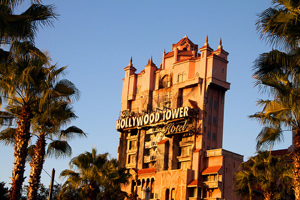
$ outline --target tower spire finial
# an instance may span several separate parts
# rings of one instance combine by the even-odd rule
[[[130,61],[130,62],[128,66],[133,66],[132,61],[132,55]]]
[[[222,46],[222,38],[220,38],[220,40],[218,48],[220,49],[224,48]]]
[[[206,41],[204,45],[207,46],[209,46],[208,39],[208,34],[206,37]]]
[[[152,55],[151,54],[150,63],[151,65],[153,63],[152,59]]]

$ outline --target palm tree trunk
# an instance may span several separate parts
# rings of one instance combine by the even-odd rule
[[[294,138],[294,149],[292,157],[293,157],[293,165],[294,163],[293,171],[294,179],[293,177],[294,188],[295,196],[295,200],[300,200],[300,130],[297,130],[295,135]]]
[[[14,157],[15,158],[14,162],[14,166],[13,168],[11,188],[9,192],[10,200],[19,200],[21,196],[21,192],[22,184],[24,180],[24,175],[26,158],[28,150],[28,142],[30,138],[30,128],[31,110],[29,105],[24,105],[21,111],[20,116],[17,122],[18,126],[16,130],[15,138]]]
[[[40,181],[41,175],[40,177],[43,168],[45,152],[46,141],[45,140],[45,135],[43,134],[41,134],[36,143],[35,149],[34,150],[34,154],[33,156],[30,164],[31,168],[29,180],[29,184],[28,189],[27,187],[28,193],[27,200],[36,200],[37,198],[37,193]]]

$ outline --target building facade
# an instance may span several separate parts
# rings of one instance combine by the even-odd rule
[[[177,43],[172,45],[172,52],[163,52],[162,62],[158,68],[151,59],[140,73],[136,73],[136,69],[133,65],[131,59],[128,66],[124,68],[125,72],[121,101],[123,106],[116,124],[116,128],[120,133],[118,152],[118,159],[121,166],[130,169],[132,177],[128,184],[122,187],[128,194],[135,193],[142,199],[178,200],[221,199],[236,199],[232,189],[234,173],[238,170],[244,156],[222,149],[225,94],[231,85],[226,81],[228,58],[228,53],[223,49],[221,39],[217,50],[213,50],[210,46],[207,37],[204,46],[200,48],[186,36]]]

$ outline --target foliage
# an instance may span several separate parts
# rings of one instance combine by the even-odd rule
[[[17,199],[20,194],[20,189],[24,180],[23,175],[24,173],[25,159],[27,155],[28,142],[30,138],[30,133],[31,123],[35,120],[34,116],[38,116],[44,105],[50,101],[64,101],[68,102],[72,100],[72,97],[77,98],[78,94],[77,90],[73,84],[70,81],[64,80],[57,81],[59,75],[63,73],[64,67],[57,69],[55,65],[54,66],[50,65],[48,56],[35,47],[31,42],[14,42],[11,46],[9,56],[0,66],[0,87],[1,99],[0,104],[2,104],[2,100],[6,100],[6,111],[12,114],[16,118],[17,126],[14,136],[14,154],[15,160],[12,181],[12,187],[11,191],[13,196],[12,199]]]
[[[3,200],[9,200],[8,195],[8,189],[9,188],[5,187],[5,182],[0,182],[0,199]]]
[[[268,147],[272,148],[274,144],[283,140],[284,132],[288,131],[293,133],[293,151],[291,155],[294,167],[293,170],[293,178],[295,197],[298,200],[300,199],[300,122],[300,80],[299,61],[300,49],[297,48],[287,53],[274,50],[268,53],[264,53],[256,60],[254,68],[254,77],[256,80],[256,84],[260,89],[261,92],[265,92],[269,95],[270,99],[262,99],[257,102],[262,107],[261,111],[256,113],[250,117],[259,121],[264,127],[257,137],[257,148]]]
[[[250,200],[252,199],[255,191],[261,191],[266,199],[286,199],[287,195],[291,195],[292,181],[292,168],[291,164],[287,163],[286,156],[272,156],[270,152],[260,152],[255,156],[250,158],[247,162],[243,164],[243,170],[236,173],[235,178],[234,189],[236,193],[244,197],[249,197]]]
[[[11,43],[14,41],[27,40],[33,41],[36,34],[39,26],[52,25],[52,20],[56,18],[58,14],[55,14],[55,8],[51,5],[41,5],[39,0],[34,1],[29,8],[25,11],[18,15],[14,14],[14,10],[24,1],[2,0],[0,2],[0,44],[4,44]]]
[[[116,159],[108,159],[108,153],[102,154],[97,154],[96,150],[94,147],[91,152],[86,152],[77,156],[70,161],[70,165],[71,169],[67,169],[61,172],[61,177],[66,177],[67,179],[62,188],[61,192],[59,196],[63,197],[65,193],[70,194],[70,191],[77,191],[77,194],[83,199],[87,199],[91,200],[98,199],[104,199],[116,200],[124,198],[127,194],[121,191],[120,184],[125,184],[130,176],[128,170],[123,168],[119,168]],[[71,170],[75,167],[75,171]]]
[[[258,19],[256,25],[261,37],[265,39],[272,44],[278,46],[282,46],[290,48],[294,48],[299,46],[300,42],[300,28],[299,24],[300,14],[300,4],[299,0],[272,0],[273,6],[265,10],[258,15]]]

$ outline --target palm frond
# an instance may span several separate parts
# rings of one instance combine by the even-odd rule
[[[256,146],[257,150],[263,147],[273,147],[275,143],[284,141],[283,140],[283,135],[282,131],[280,127],[264,127],[259,134],[256,139],[257,140],[257,144]]]
[[[28,148],[28,154],[26,158],[27,162],[31,162],[32,158],[34,154],[35,149],[35,145],[30,145]]]
[[[72,152],[72,150],[69,144],[65,141],[56,140],[52,142],[48,145],[47,152],[47,156],[51,157],[54,156],[56,158],[62,157],[71,156]]]
[[[15,138],[15,133],[16,129],[14,128],[9,128],[2,130],[0,133],[0,143],[3,143],[5,145],[9,145],[13,146],[15,143],[14,136]]]
[[[72,127],[68,127],[66,130],[62,130],[60,133],[59,139],[60,137],[60,139],[64,139],[68,140],[73,139],[77,137],[82,138],[82,137],[86,137],[87,136],[86,133],[85,133],[79,128],[75,126],[70,126]]]

